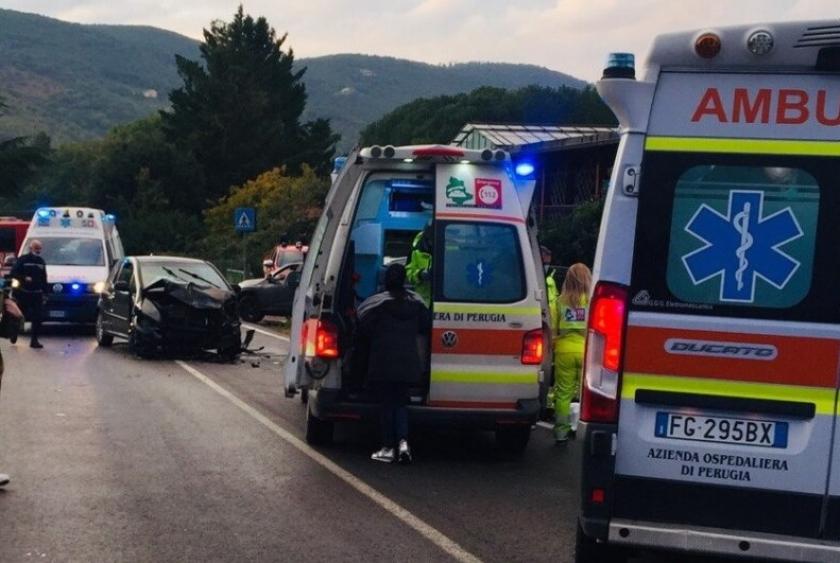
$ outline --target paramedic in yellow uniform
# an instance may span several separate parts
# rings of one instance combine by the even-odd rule
[[[578,396],[582,369],[588,313],[588,299],[591,283],[591,273],[588,267],[580,262],[570,267],[566,274],[558,301],[557,316],[557,323],[554,329],[554,360],[555,382],[554,392],[555,410],[555,419],[554,434],[557,443],[564,443],[568,440],[571,429],[570,413],[572,399]]]
[[[408,282],[412,285],[415,292],[420,295],[425,305],[430,308],[431,298],[431,278],[433,237],[431,224],[427,224],[425,228],[416,235],[412,244],[412,251],[406,266],[406,275]]]

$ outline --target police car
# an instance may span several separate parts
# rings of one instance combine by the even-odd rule
[[[104,290],[111,266],[125,256],[114,216],[97,209],[70,207],[38,208],[32,219],[19,253],[28,253],[30,241],[38,239],[44,245],[41,255],[47,266],[48,289],[43,314],[44,321],[51,322],[95,323],[97,316],[97,306],[100,293]]]
[[[506,151],[470,150],[449,146],[430,145],[401,147],[375,146],[351,153],[333,184],[307,254],[293,308],[290,353],[286,368],[286,390],[289,397],[299,389],[309,390],[306,438],[314,444],[331,440],[334,422],[378,418],[377,402],[366,386],[363,362],[355,349],[355,309],[362,300],[383,289],[383,272],[390,263],[407,261],[415,236],[431,223],[434,239],[431,287],[433,328],[417,342],[427,366],[426,380],[411,392],[409,415],[414,422],[493,430],[502,446],[515,451],[525,447],[550,382],[546,346],[547,313],[544,281],[535,230],[528,214],[535,187],[533,166],[526,162],[513,163]]]
[[[576,561],[622,561],[635,548],[653,548],[782,561],[840,561],[840,434],[837,429],[840,352],[840,189],[840,23],[830,21],[744,26],[658,36],[642,79],[635,80],[632,55],[613,55],[597,90],[620,119],[622,138],[602,222],[595,265],[582,397],[585,434],[582,507]]]

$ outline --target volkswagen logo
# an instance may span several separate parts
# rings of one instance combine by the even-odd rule
[[[456,346],[458,342],[458,338],[457,334],[453,331],[445,331],[441,336],[441,340],[444,347],[449,348]]]
[[[63,290],[63,285],[59,283],[57,283],[53,285],[52,289],[54,293],[61,293]]]

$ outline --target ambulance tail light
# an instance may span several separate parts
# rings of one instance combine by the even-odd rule
[[[521,363],[524,365],[539,365],[543,362],[545,346],[544,330],[541,328],[524,333],[521,357]]]
[[[304,356],[308,358],[335,359],[339,357],[339,337],[338,330],[335,324],[327,320],[309,319],[304,324],[302,328],[302,340],[304,351]]]
[[[620,385],[628,295],[625,287],[613,283],[599,282],[595,288],[590,308],[590,315],[585,354],[581,404],[581,420],[588,422],[617,423]]]

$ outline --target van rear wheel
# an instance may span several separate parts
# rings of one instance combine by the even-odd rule
[[[575,563],[627,563],[629,555],[624,549],[598,542],[585,534],[579,522],[577,528],[575,547]]]
[[[530,425],[515,425],[517,426],[501,427],[497,428],[495,432],[496,441],[498,445],[503,451],[511,453],[520,453],[524,451],[529,441],[531,432]]]
[[[332,442],[334,430],[334,423],[317,418],[312,412],[311,407],[307,407],[307,413],[305,435],[306,442],[311,445],[320,446],[327,445]]]

